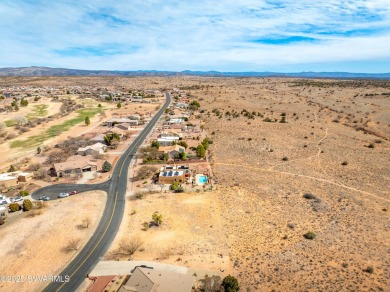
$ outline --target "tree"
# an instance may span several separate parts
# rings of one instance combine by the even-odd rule
[[[160,145],[160,144],[157,140],[153,140],[151,144],[151,148],[152,147],[159,149]]]
[[[105,172],[109,172],[111,170],[112,166],[108,161],[105,161],[102,166],[102,170]]]
[[[178,158],[181,160],[186,160],[187,156],[188,155],[184,152],[180,152],[178,155]]]
[[[37,150],[37,154],[40,154],[41,153],[41,149],[38,145]]]
[[[190,104],[190,106],[197,107],[195,108],[200,108],[201,105],[200,104],[197,100],[193,100]]]
[[[187,149],[188,145],[186,141],[182,140],[180,140],[177,144],[181,146],[182,146]]]
[[[141,166],[139,170],[138,169],[137,174],[134,178],[134,180],[144,180],[150,177],[156,173],[157,169],[155,166],[143,165],[145,166]]]
[[[117,108],[120,109],[122,107],[121,102],[118,102],[117,104]]]
[[[240,290],[238,282],[238,280],[234,277],[230,275],[229,275],[225,277],[222,282],[222,287],[223,287],[225,292],[236,292]]]
[[[142,147],[140,150],[141,157],[146,161],[154,160],[159,158],[160,154],[157,148],[149,146],[145,147]]]
[[[115,140],[119,141],[120,139],[120,135],[117,133],[113,132],[113,133],[106,134],[104,137],[104,139],[105,143],[109,146],[111,146],[113,142],[113,140]]]
[[[206,151],[209,147],[209,142],[208,138],[205,138],[201,143],[203,146]]]
[[[14,118],[15,124],[20,126],[23,125],[27,124],[28,123],[28,119],[26,117],[22,116],[18,116]]]
[[[60,149],[56,149],[52,151],[48,154],[46,161],[46,163],[50,164],[63,162],[64,161],[70,156],[62,150]]]
[[[33,177],[36,179],[43,179],[48,176],[46,169],[42,168],[39,169],[33,172]]]
[[[87,126],[90,125],[90,119],[87,115],[85,118],[85,123]]]
[[[15,166],[11,164],[8,170],[8,172],[15,172],[16,170]]]
[[[21,190],[20,193],[20,195],[24,197],[24,196],[28,196],[29,195],[29,191],[25,190]]]
[[[99,102],[98,107],[99,108],[103,107],[102,106]]]
[[[162,214],[158,214],[157,212],[154,212],[152,216],[153,225],[154,223],[156,226],[160,226],[162,223]]]
[[[84,228],[89,228],[89,226],[91,223],[91,218],[89,217],[85,217],[83,220],[83,224]]]
[[[203,145],[201,144],[197,146],[196,150],[196,154],[198,158],[202,158],[206,157],[206,151]]]
[[[20,210],[21,208],[19,204],[17,203],[12,203],[8,206],[10,211],[11,212],[15,212]]]
[[[32,200],[26,199],[23,202],[23,209],[24,211],[28,211],[32,210],[33,206],[32,202],[30,201]]]

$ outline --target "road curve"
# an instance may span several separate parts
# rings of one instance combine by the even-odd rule
[[[43,193],[52,197],[62,191],[67,192],[74,191],[103,190],[107,192],[107,199],[105,208],[101,219],[96,230],[86,245],[67,267],[61,272],[58,278],[63,280],[63,282],[51,282],[43,291],[49,292],[56,291],[75,291],[85,279],[85,277],[93,268],[109,248],[118,230],[121,223],[124,211],[125,201],[125,196],[127,185],[127,178],[129,165],[133,157],[147,136],[153,128],[170,103],[171,99],[169,93],[165,93],[166,97],[166,102],[138,136],[128,147],[119,159],[112,172],[111,178],[107,181],[103,183],[90,185],[62,184],[55,185],[42,188],[33,193],[32,198],[39,198]],[[66,276],[70,276],[69,281],[65,282]]]

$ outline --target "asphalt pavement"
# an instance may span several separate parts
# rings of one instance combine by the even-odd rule
[[[84,184],[80,185],[74,184],[60,184],[44,187],[34,192],[31,197],[38,200],[41,195],[48,195],[51,199],[55,199],[59,193],[75,191],[80,192],[95,190],[107,191],[107,199],[105,208],[101,219],[96,230],[86,245],[68,266],[59,274],[64,280],[66,275],[70,277],[68,282],[52,282],[42,291],[76,291],[80,285],[106,252],[114,239],[122,220],[125,204],[125,195],[128,183],[127,178],[129,165],[136,152],[171,102],[170,93],[165,93],[166,97],[166,101],[162,107],[132,143],[127,148],[117,162],[108,181],[98,184]]]

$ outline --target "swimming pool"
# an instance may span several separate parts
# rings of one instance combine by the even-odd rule
[[[203,175],[199,175],[197,178],[197,183],[199,184],[203,184],[207,183],[208,179],[207,181],[207,176]]]

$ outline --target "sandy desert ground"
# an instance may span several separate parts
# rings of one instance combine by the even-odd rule
[[[6,225],[0,226],[0,270],[3,276],[14,276],[15,282],[0,281],[0,291],[40,291],[49,283],[44,281],[30,281],[28,276],[41,276],[58,275],[66,265],[81,249],[92,235],[103,212],[106,198],[106,193],[97,191],[80,194],[52,202],[46,202],[47,207],[42,210],[42,214],[32,217],[31,214],[34,210],[17,215],[22,218],[10,218]],[[62,250],[72,240],[79,240],[77,252],[73,250],[68,252]],[[90,222],[87,229],[84,220],[89,217]],[[24,276],[24,282],[17,283],[16,280],[21,280]]]
[[[135,259],[153,259],[202,268],[221,269],[238,277],[243,291],[386,291],[390,285],[389,229],[390,187],[389,139],[390,125],[390,82],[377,80],[317,80],[262,78],[139,77],[135,78],[37,78],[24,79],[26,83],[51,85],[84,84],[131,88],[184,88],[190,96],[199,100],[204,111],[201,118],[206,124],[206,130],[213,142],[209,159],[217,182],[215,191],[208,193],[174,195],[170,194],[154,194],[140,200],[128,201],[126,220],[120,230],[133,230],[128,236],[139,236],[143,241],[144,251],[135,253]],[[155,210],[164,215],[165,221],[160,227],[142,231],[142,223],[149,220]],[[311,241],[303,236],[311,231],[317,236]],[[280,123],[284,115],[286,123]],[[118,234],[118,240],[125,235]]]

